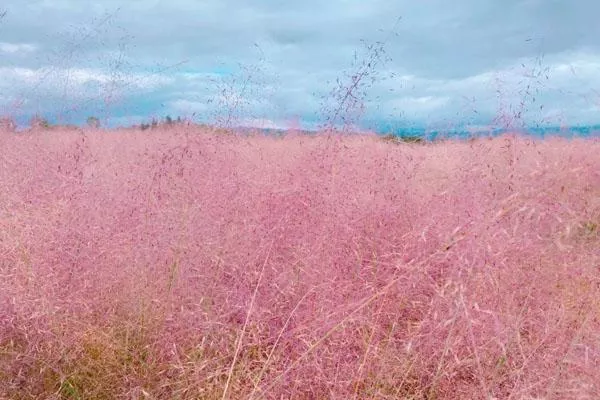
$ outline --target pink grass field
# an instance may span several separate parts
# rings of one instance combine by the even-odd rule
[[[490,139],[413,144],[385,142],[374,136],[289,135],[283,138],[218,134],[192,127],[180,126],[149,131],[94,131],[58,130],[0,134],[0,399],[600,399],[600,141],[596,139],[532,139],[511,135]]]

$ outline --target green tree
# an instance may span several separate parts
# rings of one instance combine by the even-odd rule
[[[49,128],[50,124],[47,119],[43,118],[37,114],[31,118],[30,124],[31,128]]]
[[[97,117],[91,116],[87,118],[87,125],[91,128],[97,129],[100,128],[100,121]]]

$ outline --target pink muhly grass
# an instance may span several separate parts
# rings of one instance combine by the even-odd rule
[[[0,398],[183,398],[308,398],[451,399],[596,398],[600,396],[600,290],[597,282],[600,262],[600,142],[595,139],[532,139],[516,136],[419,144],[386,142],[375,136],[293,135],[281,138],[221,134],[178,125],[151,131],[38,131],[0,134],[0,374]]]

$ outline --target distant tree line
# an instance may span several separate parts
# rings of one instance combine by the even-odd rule
[[[141,130],[154,129],[160,126],[169,126],[177,124],[181,124],[185,121],[179,116],[174,120],[170,115],[168,115],[162,120],[158,120],[155,118],[152,119],[150,123],[143,123],[139,126]]]
[[[140,124],[135,126],[142,130],[153,129],[163,126],[169,126],[181,124],[189,122],[178,115],[175,119],[168,115],[161,119],[154,118],[149,122]],[[37,114],[34,114],[29,121],[29,125],[31,129],[48,129],[54,127],[68,127],[77,128],[76,126],[70,125],[53,125],[48,119]],[[0,130],[13,132],[16,131],[17,126],[12,116],[0,116]],[[94,116],[89,116],[86,120],[86,127],[93,129],[97,129],[101,128],[101,122],[99,118]]]

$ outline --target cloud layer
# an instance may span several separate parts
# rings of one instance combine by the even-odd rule
[[[459,0],[455,1],[429,0],[424,2],[381,0],[367,2],[346,0],[292,2],[224,0],[153,0],[105,0],[92,3],[72,0],[11,0],[3,6],[8,13],[0,22],[0,106],[3,113],[25,118],[35,113],[76,123],[84,121],[88,115],[99,115],[112,125],[167,115],[191,116],[202,121],[256,121],[269,126],[281,126],[298,119],[308,126],[324,121],[341,98],[331,94],[337,85],[352,87],[352,76],[367,71],[354,94],[362,108],[350,107],[350,112],[359,112],[363,125],[403,124],[408,126],[509,125],[571,125],[596,124],[600,97],[600,26],[594,20],[600,5],[590,0],[571,2],[564,0]],[[382,41],[380,63],[364,70],[360,66],[375,54],[364,46]]]

